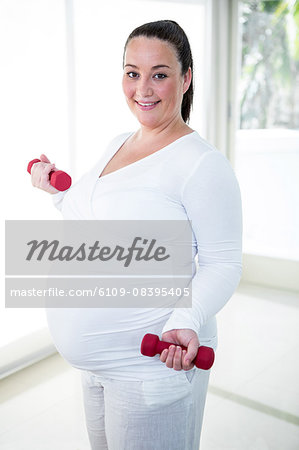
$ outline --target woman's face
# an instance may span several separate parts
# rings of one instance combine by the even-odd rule
[[[183,122],[181,115],[181,106],[183,95],[189,87],[191,80],[191,68],[183,77],[181,74],[181,65],[177,58],[174,48],[166,42],[155,38],[149,38],[141,36],[129,41],[126,49],[124,63],[124,71],[122,85],[126,100],[131,110],[138,120],[144,127],[152,129],[163,129],[173,121]]]

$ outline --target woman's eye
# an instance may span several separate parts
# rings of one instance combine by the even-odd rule
[[[130,77],[128,78],[135,78],[139,75],[137,73],[133,72],[129,72],[126,74]]]
[[[153,76],[157,79],[163,79],[167,77],[167,75],[160,73],[156,74]]]

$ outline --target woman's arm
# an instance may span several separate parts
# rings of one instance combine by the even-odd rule
[[[63,200],[65,196],[66,192],[68,192],[68,190],[64,190],[66,191],[59,191],[56,193],[52,195],[52,198],[54,206],[60,211],[62,211],[62,206]]]
[[[163,329],[162,339],[169,339],[170,332],[175,334],[177,340],[177,331],[181,330],[179,334],[183,340],[185,334],[189,336],[189,331],[194,330],[192,340],[210,318],[214,316],[230,299],[238,285],[242,274],[242,206],[239,185],[229,161],[217,150],[207,152],[202,156],[183,186],[181,194],[184,207],[196,238],[199,268],[192,280],[192,308],[182,308],[176,307]]]

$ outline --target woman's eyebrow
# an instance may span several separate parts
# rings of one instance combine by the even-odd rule
[[[161,65],[156,65],[151,68],[153,69],[166,68],[170,68],[169,66],[164,64],[159,64]],[[124,67],[130,66],[131,67],[136,68],[134,69],[139,69],[136,65],[130,64],[126,64]]]

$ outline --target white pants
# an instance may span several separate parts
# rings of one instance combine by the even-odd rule
[[[102,377],[86,371],[82,371],[82,380],[84,404],[87,428],[92,450],[198,450],[206,396],[210,371],[196,369],[187,372],[182,370],[169,377],[143,381],[120,381]]]

